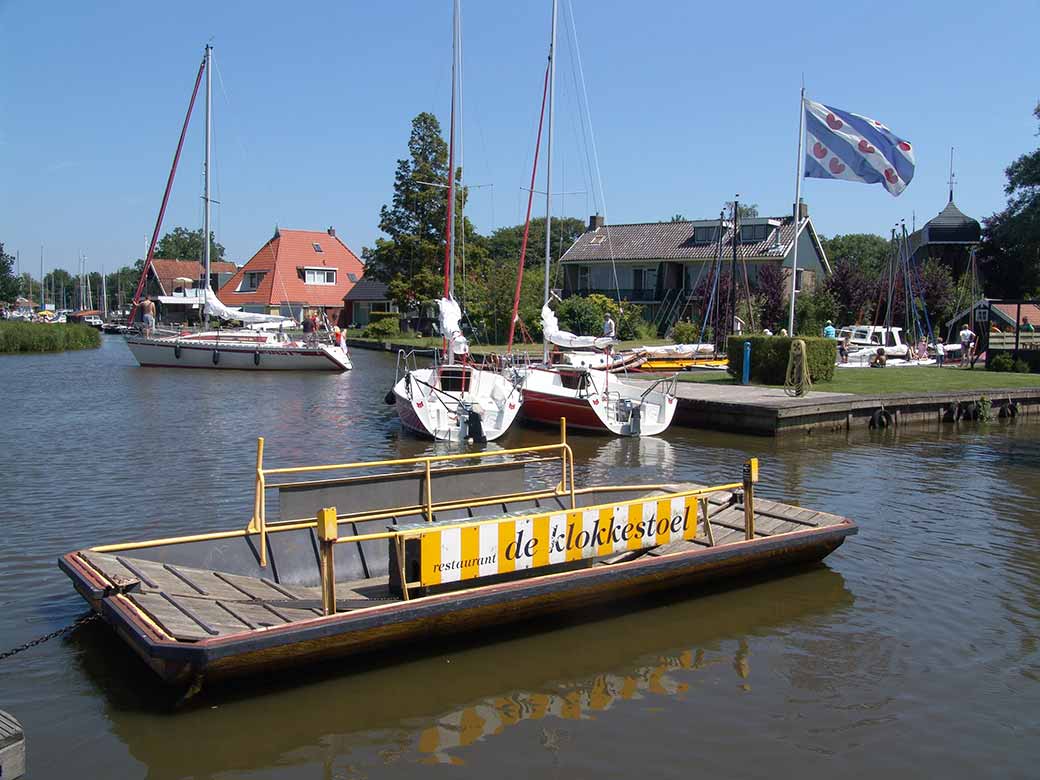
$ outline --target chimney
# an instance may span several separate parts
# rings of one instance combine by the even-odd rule
[[[798,213],[799,221],[805,220],[809,215],[808,207],[804,200],[799,200],[798,205]]]
[[[330,226],[327,231],[328,235],[332,237],[336,237],[336,232],[334,227]]]
[[[604,216],[597,214],[590,216],[588,226],[588,232],[594,231],[604,226]]]

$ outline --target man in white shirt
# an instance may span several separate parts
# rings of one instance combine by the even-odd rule
[[[961,347],[961,353],[960,357],[961,367],[966,367],[970,364],[971,348],[976,339],[976,335],[969,327],[966,322],[959,333],[959,339]]]
[[[616,328],[615,323],[610,314],[608,312],[605,316],[603,327],[603,337],[614,339],[616,336]]]

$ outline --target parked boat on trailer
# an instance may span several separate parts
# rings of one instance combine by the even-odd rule
[[[680,483],[577,485],[573,457],[564,433],[559,443],[516,449],[379,461],[266,469],[259,439],[252,518],[244,528],[181,537],[95,546],[64,555],[58,563],[82,596],[165,682],[198,685],[206,678],[255,673],[566,611],[579,615],[590,606],[673,587],[697,594],[693,584],[821,560],[858,529],[850,519],[754,498],[758,462],[748,461],[739,480],[711,487]],[[267,496],[277,490],[278,519],[267,519]]]

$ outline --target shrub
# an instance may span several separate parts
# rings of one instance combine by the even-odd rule
[[[396,313],[391,317],[383,317],[373,321],[363,330],[362,335],[365,338],[383,339],[400,335],[400,322]]]
[[[22,322],[2,322],[0,326],[0,352],[54,352],[78,349],[96,348],[100,346],[101,340],[100,333],[92,327],[82,324],[53,324]]]
[[[1010,372],[1014,369],[1012,355],[1007,352],[1000,352],[992,357],[987,363],[987,369],[996,372]]]
[[[779,385],[784,383],[793,339],[788,337],[751,335],[747,336],[731,336],[728,340],[728,372],[736,378],[742,377],[743,365],[744,341],[751,341],[751,381],[756,384]],[[837,342],[833,339],[818,337],[804,337],[810,377],[813,382],[827,382],[833,378],[837,356]]]
[[[1014,362],[1014,371],[1017,373],[1030,373],[1031,369],[1029,362],[1023,359],[1020,359]]]
[[[685,344],[692,343],[696,343],[699,337],[698,327],[692,323],[680,321],[673,326],[671,338],[677,343]]]

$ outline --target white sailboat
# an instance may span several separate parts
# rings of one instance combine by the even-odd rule
[[[245,328],[195,332],[147,333],[127,336],[127,346],[142,367],[164,367],[254,370],[305,370],[344,371],[352,367],[346,346],[315,342],[308,343],[292,340],[283,331],[296,325],[291,318],[247,312],[225,306],[210,287],[211,246],[210,239],[211,74],[212,66],[212,46],[207,45],[199,75],[206,74],[205,126],[204,207],[203,241],[204,245],[204,275],[201,287],[194,291],[195,302],[204,323],[212,318],[227,322],[241,322]],[[180,151],[180,144],[170,178],[129,320],[132,323],[147,276]],[[194,93],[188,111],[189,119],[195,97]]]
[[[443,298],[438,301],[440,330],[445,340],[445,363],[436,362],[430,367],[418,369],[406,355],[399,362],[399,374],[391,392],[402,426],[417,434],[445,441],[492,441],[505,433],[517,418],[522,402],[520,374],[505,375],[476,365],[471,361],[467,341],[461,330],[462,309],[454,297],[454,263],[455,241],[454,212],[455,188],[455,135],[457,90],[459,73],[460,37],[458,0],[453,1],[453,42],[452,87],[446,220],[445,286]]]
[[[547,139],[545,281],[544,302],[541,314],[544,344],[542,364],[528,367],[524,372],[523,413],[525,419],[544,424],[558,425],[561,418],[566,417],[570,427],[625,436],[646,436],[662,433],[670,424],[678,407],[674,393],[674,376],[650,383],[635,383],[627,381],[616,374],[585,365],[570,365],[550,362],[549,345],[574,350],[606,349],[614,339],[576,335],[562,330],[550,305],[552,155],[555,106],[554,98],[557,19],[557,1],[553,0],[549,64],[549,115]]]

